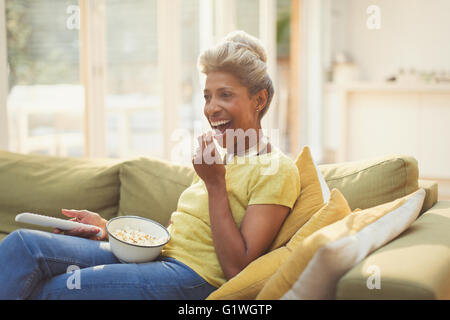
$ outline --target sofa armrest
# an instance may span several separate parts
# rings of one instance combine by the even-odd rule
[[[336,293],[336,299],[450,299],[450,232],[450,201],[438,201],[433,207],[421,216],[403,233],[397,238],[371,254],[353,268],[339,280]],[[374,269],[379,271],[380,288],[369,289],[367,283],[372,281],[375,274]]]
[[[421,210],[421,214],[425,212],[431,208],[435,205],[438,199],[438,183],[435,181],[431,180],[419,179],[418,182],[419,188],[423,188],[424,189],[426,193],[423,205]]]

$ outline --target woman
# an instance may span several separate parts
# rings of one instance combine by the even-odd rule
[[[267,71],[265,50],[257,39],[239,30],[231,34],[220,44],[203,52],[199,58],[199,65],[206,78],[204,93],[205,99],[204,114],[214,131],[199,137],[199,147],[193,159],[193,165],[196,173],[192,185],[181,194],[176,212],[172,214],[169,229],[172,239],[163,249],[161,255],[156,261],[139,264],[122,264],[113,255],[107,242],[95,236],[101,227],[105,233],[106,220],[96,213],[85,210],[62,210],[63,214],[77,221],[96,226],[95,228],[79,228],[63,233],[58,229],[51,233],[29,230],[17,230],[6,237],[0,245],[0,298],[7,299],[203,299],[265,252],[275,237],[300,192],[300,183],[297,168],[292,161],[264,139],[261,133],[261,119],[267,111],[273,96],[273,86]],[[222,159],[214,144],[214,140],[227,151],[227,157]],[[267,169],[276,162],[276,171]],[[70,282],[77,276],[78,286]],[[76,272],[67,274],[68,268]]]

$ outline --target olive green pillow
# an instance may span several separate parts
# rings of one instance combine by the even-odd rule
[[[339,189],[347,200],[352,210],[356,208],[364,209],[369,208],[392,201],[396,199],[407,195],[419,189],[418,182],[419,173],[417,160],[410,156],[396,155],[390,155],[388,156],[380,157],[357,161],[320,165],[318,166],[322,173],[330,189],[334,188]]]
[[[74,209],[84,209],[97,212],[105,218],[109,219],[117,214],[119,201],[119,169],[120,165],[117,161],[96,159],[68,158],[38,155],[26,155],[4,151],[0,151],[0,233],[8,233],[20,227],[30,227],[45,230],[49,229],[16,223],[14,219],[19,212],[31,212],[64,218],[61,212],[61,208]]]
[[[119,215],[135,215],[150,218],[166,226],[172,212],[176,211],[178,200],[181,194],[191,183],[193,179],[194,169],[190,166],[178,165],[173,163],[153,158],[149,158],[141,157],[141,158],[125,161],[120,168],[120,183],[121,181],[120,196]]]

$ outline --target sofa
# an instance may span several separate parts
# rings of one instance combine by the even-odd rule
[[[364,209],[395,200],[423,187],[426,194],[420,214],[410,227],[393,240],[374,251],[354,266],[339,279],[333,296],[337,299],[450,299],[450,201],[438,201],[438,184],[433,181],[419,179],[418,160],[406,155],[389,155],[357,161],[319,165],[319,169],[330,189],[338,189],[346,198],[351,209]],[[166,226],[172,212],[176,210],[178,197],[191,183],[194,171],[192,167],[149,157],[126,159],[94,159],[59,157],[40,155],[27,155],[0,150],[0,241],[9,233],[18,228],[29,228],[52,231],[48,229],[15,222],[14,217],[21,212],[33,212],[62,218],[61,209],[85,209],[96,212],[106,219],[122,215],[135,215],[148,217]],[[368,287],[368,266],[377,265],[381,269],[382,289],[372,289]]]

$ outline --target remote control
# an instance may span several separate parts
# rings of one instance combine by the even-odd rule
[[[97,226],[89,225],[90,224],[79,223],[74,221],[66,220],[58,218],[46,216],[33,213],[25,212],[26,213],[21,213],[16,216],[15,219],[16,222],[20,222],[38,225],[40,226],[57,228],[63,230],[69,230],[73,229],[77,227],[94,227],[98,228]],[[99,237],[103,237],[103,232],[100,227],[100,232],[96,235]]]

